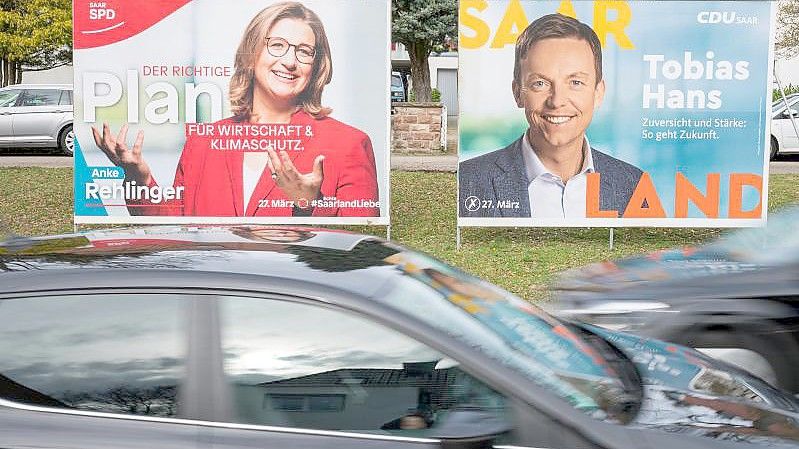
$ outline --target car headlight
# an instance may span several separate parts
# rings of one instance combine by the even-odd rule
[[[604,302],[597,302],[574,307],[568,306],[561,306],[556,313],[567,318],[584,322],[613,330],[633,332],[653,321],[663,318],[663,314],[671,314],[679,312],[672,310],[668,304],[655,301],[608,301]]]

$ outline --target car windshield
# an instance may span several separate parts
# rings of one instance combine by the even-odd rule
[[[791,103],[791,107],[795,109],[797,108],[797,103],[799,103],[799,97],[792,95],[788,95],[785,100],[781,97],[774,101],[772,105],[772,111],[773,117],[785,110],[786,99],[789,105]]]
[[[505,291],[426,256],[404,250],[385,259],[404,274],[390,293],[377,299],[447,333],[497,361],[521,373],[537,384],[556,394],[578,409],[598,419],[614,422],[628,422],[631,402],[639,400],[631,397],[630,389],[596,348],[583,339],[568,326],[529,303]]]
[[[391,80],[391,86],[394,87],[402,87],[402,81],[400,77],[396,75],[392,75]]]

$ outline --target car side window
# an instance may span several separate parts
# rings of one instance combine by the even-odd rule
[[[460,369],[458,363],[410,337],[360,316],[337,310],[307,304],[254,298],[225,297],[221,299],[222,347],[225,358],[225,373],[233,390],[234,406],[238,422],[242,423],[310,429],[389,434],[419,437],[434,436],[458,410],[479,410],[506,421],[505,397]]]
[[[60,100],[61,92],[60,90],[52,89],[29,89],[24,92],[21,106],[51,106],[58,105]]]
[[[71,105],[73,104],[72,95],[72,91],[70,90],[62,90],[61,92],[60,99],[58,104],[61,105]]]
[[[186,337],[180,311],[183,305],[179,298],[162,295],[83,295],[9,299],[0,300],[0,398],[33,405],[103,412],[167,417],[176,416],[176,391],[184,370]]]
[[[18,98],[22,91],[23,90],[16,89],[14,90],[8,90],[0,91],[0,107],[11,107],[15,106]]]

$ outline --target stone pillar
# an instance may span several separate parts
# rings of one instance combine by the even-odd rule
[[[392,103],[391,129],[392,133],[391,141],[392,151],[396,153],[419,153],[434,154],[446,151],[446,147],[442,147],[442,128],[442,117],[444,109],[440,103]]]

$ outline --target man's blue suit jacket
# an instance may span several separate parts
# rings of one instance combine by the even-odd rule
[[[459,205],[460,217],[531,217],[528,189],[529,182],[526,175],[522,149],[522,137],[506,147],[481,156],[464,161],[459,164]],[[595,172],[601,173],[600,188],[600,210],[616,210],[622,216],[643,173],[639,168],[591,148]],[[467,207],[474,198],[491,201],[492,207],[481,207],[471,211]],[[513,203],[518,202],[519,208],[497,207],[498,200]]]

